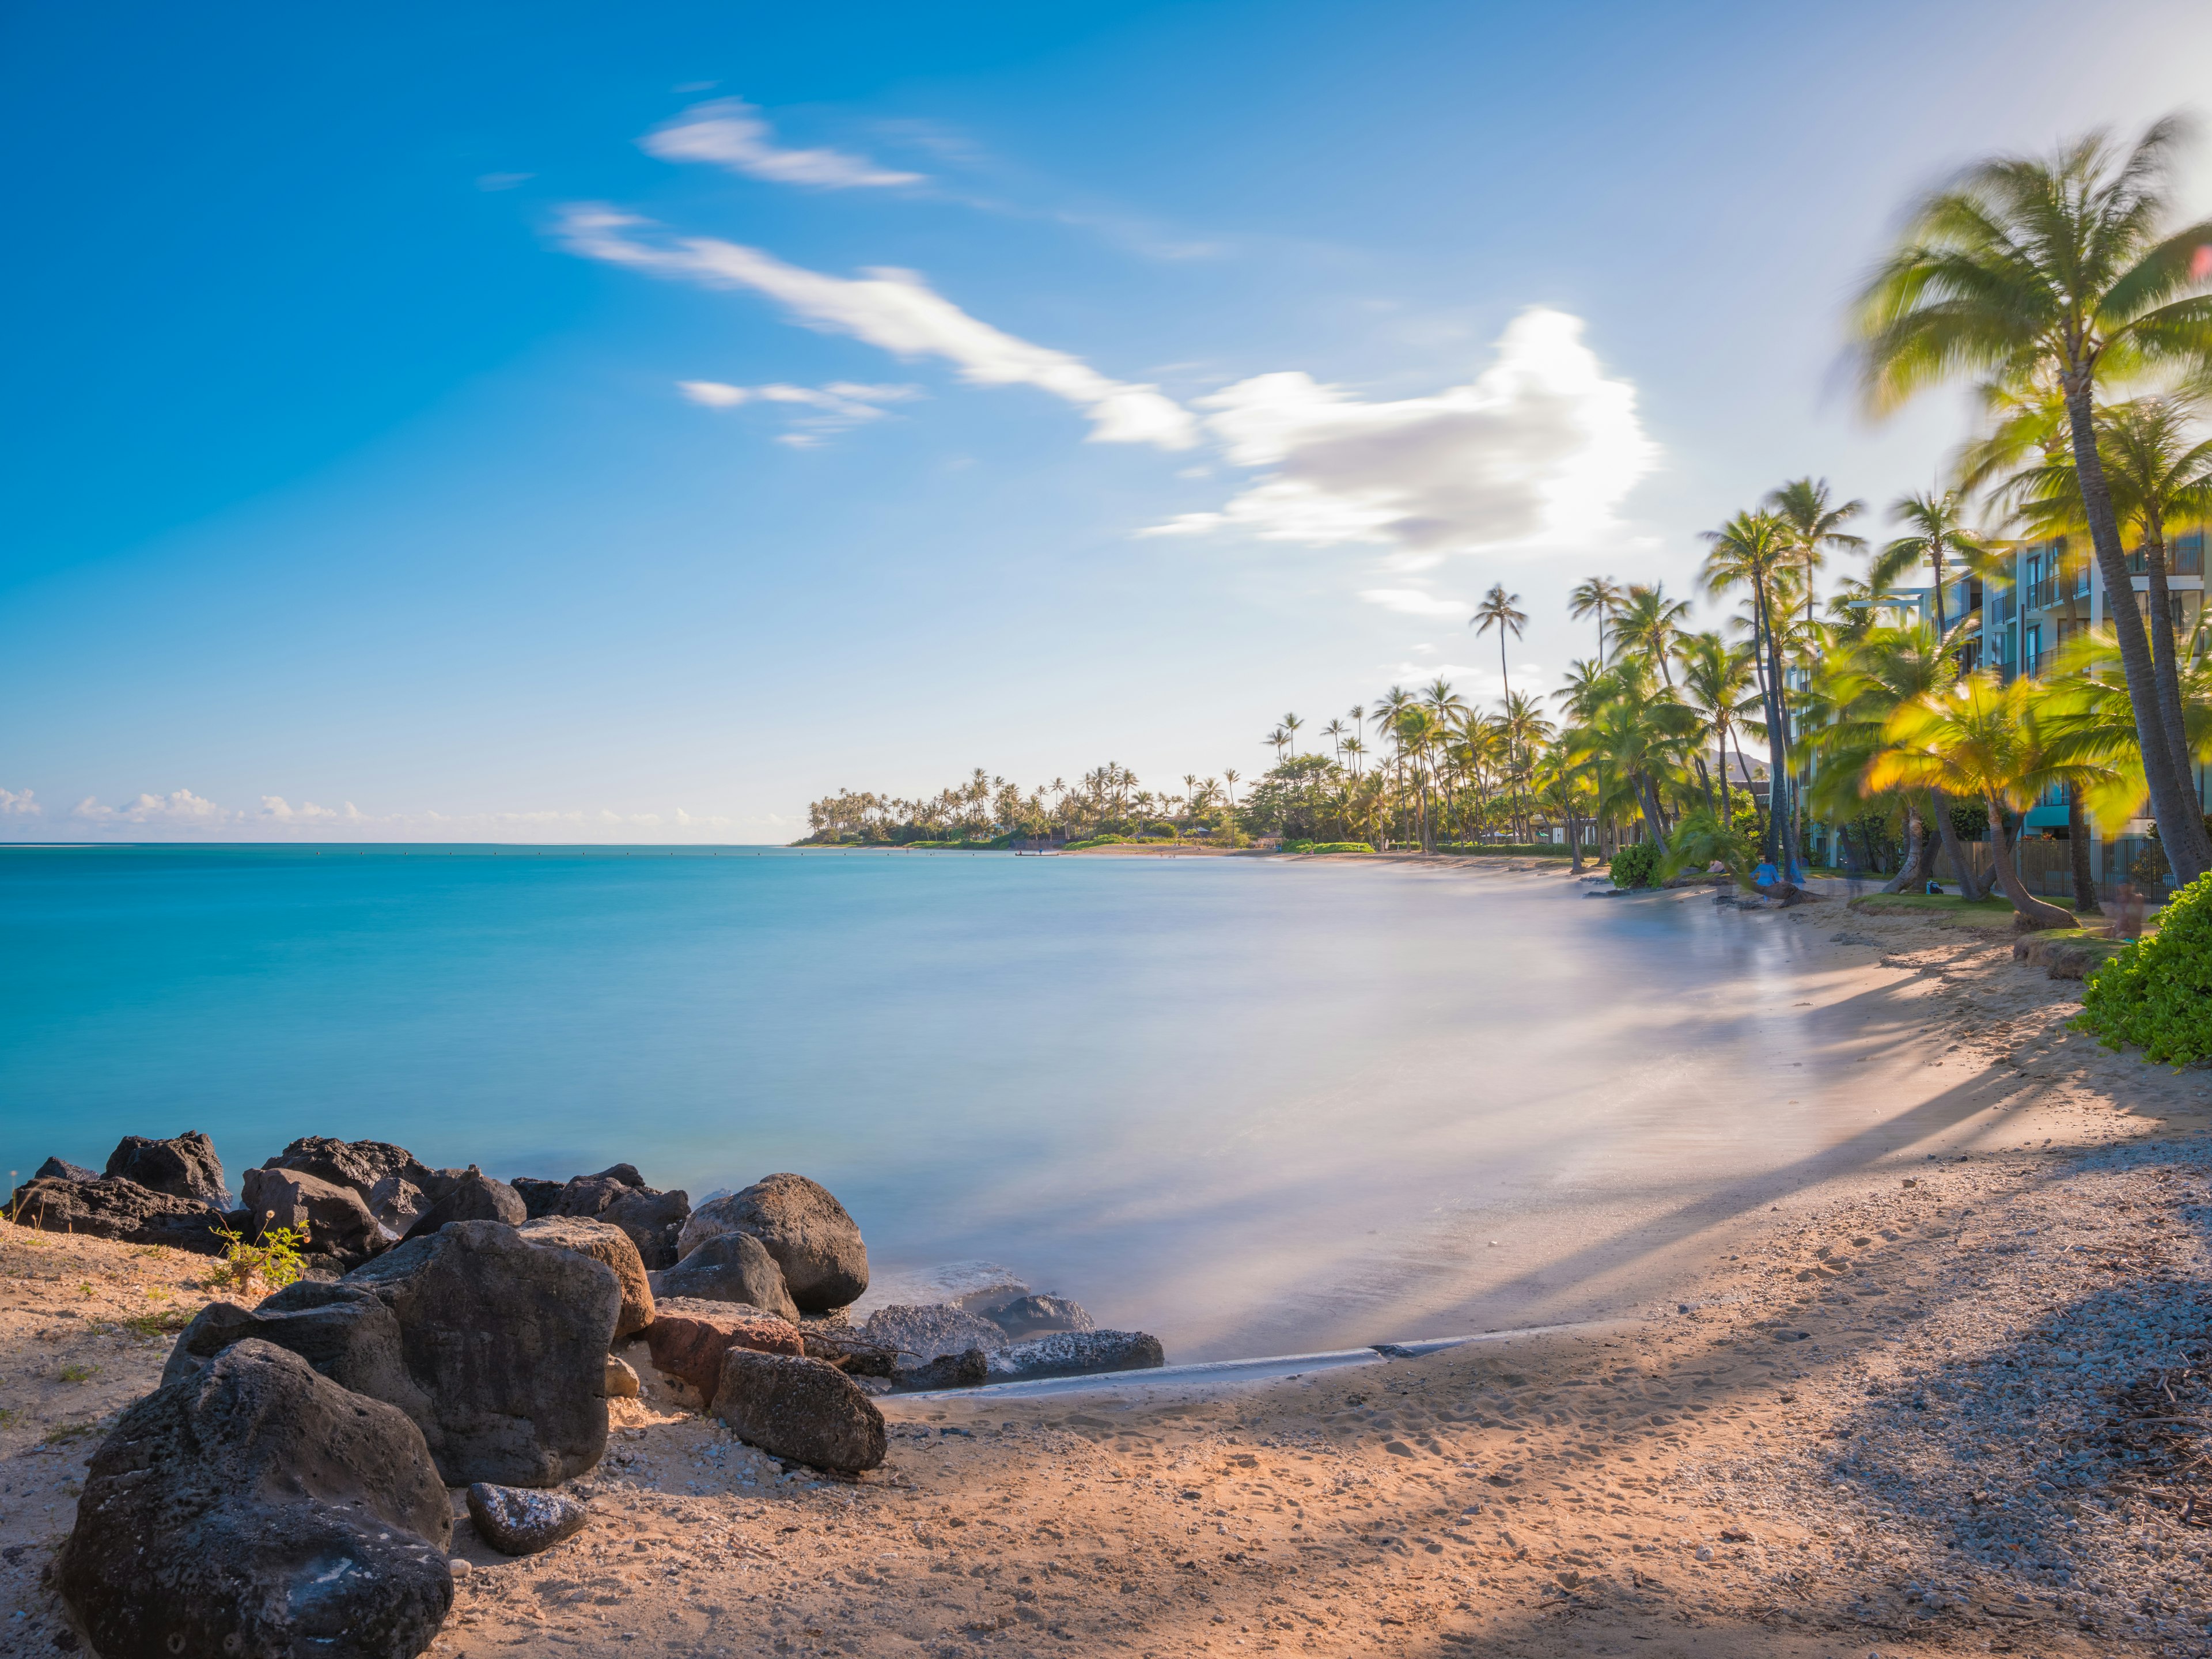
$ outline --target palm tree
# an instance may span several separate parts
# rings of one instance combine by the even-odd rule
[[[1479,636],[1495,629],[1499,636],[1502,688],[1505,696],[1511,694],[1506,661],[1506,641],[1509,634],[1516,640],[1522,637],[1528,617],[1518,609],[1520,596],[1505,592],[1502,585],[1494,583],[1486,593],[1468,624],[1476,628]]]
[[[1597,661],[1602,663],[1606,659],[1605,634],[1607,623],[1618,611],[1625,597],[1624,591],[1607,576],[1591,576],[1577,585],[1568,594],[1571,615],[1577,620],[1595,617],[1598,634]]]
[[[1765,715],[1769,755],[1769,796],[1765,846],[1767,856],[1780,864],[1784,878],[1794,884],[1800,870],[1794,839],[1785,831],[1795,819],[1788,806],[1790,734],[1777,619],[1788,592],[1788,565],[1794,548],[1790,526],[1778,514],[1765,510],[1740,513],[1717,530],[1703,533],[1711,548],[1701,575],[1710,592],[1718,593],[1740,586],[1748,588],[1754,658]]]
[[[1285,748],[1291,743],[1291,734],[1279,725],[1264,739],[1275,749],[1278,766],[1283,762]]]
[[[2185,120],[2171,117],[2156,122],[2125,151],[2100,131],[2070,143],[2050,158],[2002,156],[1981,162],[1916,204],[1899,245],[1869,280],[1858,305],[1863,389],[1873,409],[1892,410],[1925,387],[1967,374],[2015,388],[2054,374],[2063,394],[2090,538],[2106,590],[2116,600],[2133,589],[2094,422],[2097,385],[2150,369],[2197,380],[2212,374],[2212,268],[2197,252],[2212,242],[2212,221],[2169,232],[2175,153],[2190,131]],[[2178,878],[2185,882],[2212,868],[2212,847],[2193,788],[2177,765],[2143,617],[2131,602],[2111,606],[2160,838]]]
[[[1770,493],[1765,504],[1783,518],[1795,540],[1797,566],[1803,580],[1807,620],[1810,620],[1814,574],[1831,551],[1858,552],[1864,549],[1863,538],[1844,532],[1842,527],[1865,510],[1864,501],[1856,499],[1832,504],[1828,481],[1808,477],[1788,482]]]
[[[1946,556],[1967,558],[1984,551],[1980,541],[1963,528],[1961,495],[1953,489],[1909,493],[1891,505],[1890,514],[1906,526],[1907,533],[1886,544],[1869,566],[1869,586],[1887,592],[1902,574],[1925,562],[1933,575],[1933,623],[1939,638],[1948,633],[1949,621],[1944,607]]]
[[[2004,685],[1995,673],[1984,671],[1970,675],[1948,691],[1927,693],[1902,702],[1883,724],[1882,748],[1865,770],[1866,787],[1875,789],[1917,785],[1983,799],[1993,827],[1992,854],[1997,883],[2019,915],[2043,929],[2071,927],[2074,915],[2030,894],[2020,873],[2011,842],[2002,829],[2005,807],[2024,810],[2051,783],[2073,782],[2110,817],[2125,813],[2136,795],[2134,782],[2109,764],[2084,757],[2064,734],[2045,730],[2038,703],[2047,694],[2041,683],[2023,678]]]
[[[1631,585],[1615,617],[1615,639],[1617,650],[1640,652],[1659,670],[1666,684],[1672,686],[1670,663],[1681,628],[1692,608],[1689,601],[1670,599],[1663,593],[1663,584]]]
[[[1678,655],[1685,672],[1681,689],[1684,703],[1698,714],[1703,724],[1697,763],[1703,776],[1702,748],[1707,738],[1714,743],[1721,775],[1719,821],[1723,827],[1733,825],[1728,764],[1729,738],[1754,717],[1757,702],[1749,652],[1728,644],[1717,632],[1706,631],[1686,636],[1680,644]],[[1705,786],[1709,806],[1712,805],[1710,783]]]
[[[1293,714],[1286,714],[1282,719],[1280,724],[1290,748],[1291,757],[1296,757],[1295,739],[1296,732],[1304,726],[1301,719]]]
[[[1340,760],[1343,751],[1343,741],[1347,731],[1341,720],[1333,719],[1322,729],[1322,735],[1331,740],[1333,747]]]
[[[1228,803],[1232,811],[1236,806],[1234,790],[1236,785],[1240,780],[1241,775],[1236,769],[1224,769],[1223,775]]]
[[[1342,739],[1339,745],[1340,757],[1349,756],[1352,759],[1355,780],[1361,775],[1361,760],[1366,751],[1365,746],[1355,732]]]

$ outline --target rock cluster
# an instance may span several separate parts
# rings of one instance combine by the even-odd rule
[[[547,1549],[587,1522],[584,1505],[556,1489],[598,1465],[607,1446],[609,1398],[637,1396],[639,1378],[615,1348],[641,1336],[655,1368],[761,1451],[848,1476],[875,1468],[884,1456],[885,1425],[868,1393],[1162,1364],[1159,1344],[1141,1334],[1097,1331],[1080,1306],[999,1274],[936,1299],[885,1306],[859,1325],[845,1311],[869,1285],[867,1252],[856,1223],[831,1194],[804,1176],[781,1173],[691,1209],[685,1192],[653,1189],[630,1164],[562,1182],[430,1166],[393,1144],[305,1136],[246,1175],[236,1209],[210,1139],[193,1130],[166,1140],[127,1137],[100,1173],[54,1158],[15,1193],[7,1216],[18,1224],[218,1254],[288,1229],[309,1272],[252,1306],[222,1300],[205,1306],[175,1341],[158,1390],[126,1412],[94,1458],[58,1580],[78,1622],[106,1659],[193,1652],[413,1656],[432,1641],[453,1598],[447,1486],[465,1486],[477,1535],[509,1553]]]

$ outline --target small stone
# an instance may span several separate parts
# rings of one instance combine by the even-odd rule
[[[475,1571],[474,1565],[465,1558],[455,1557],[449,1559],[448,1565],[453,1577],[457,1580],[465,1578]]]
[[[520,1489],[478,1482],[467,1488],[467,1507],[480,1537],[495,1549],[514,1556],[537,1553],[575,1534],[587,1523],[591,1515],[586,1505],[571,1496],[557,1492]]]
[[[634,1368],[619,1357],[610,1354],[606,1358],[605,1392],[608,1398],[638,1398],[641,1392],[641,1381]]]

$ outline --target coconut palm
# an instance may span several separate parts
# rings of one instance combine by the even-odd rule
[[[1494,583],[1486,594],[1468,624],[1476,628],[1479,637],[1495,629],[1499,640],[1502,691],[1510,696],[1510,688],[1506,660],[1506,642],[1509,633],[1516,640],[1522,637],[1528,617],[1518,607],[1521,596],[1507,593],[1501,584]]]
[[[2011,841],[2002,830],[2005,808],[2025,810],[2052,783],[2074,783],[2100,816],[2111,820],[2125,816],[2136,798],[2137,785],[2115,766],[2088,757],[2071,732],[2047,728],[2039,703],[2051,694],[2039,681],[2022,678],[2005,685],[1993,672],[1983,671],[1967,676],[1948,690],[1927,692],[1900,703],[1882,725],[1882,747],[1865,769],[1865,786],[1874,790],[1918,786],[1984,801],[1994,830],[1991,848],[1997,884],[2019,915],[2042,928],[2073,927],[2072,915],[2030,894],[2020,873]]]
[[[1294,714],[1286,714],[1280,721],[1281,728],[1285,734],[1291,755],[1296,757],[1295,739],[1296,734],[1304,722]]]
[[[1692,607],[1690,601],[1670,599],[1664,594],[1662,583],[1630,586],[1614,619],[1616,651],[1638,653],[1660,672],[1665,683],[1671,686],[1671,659],[1682,628]]]
[[[1796,565],[1802,579],[1808,621],[1814,592],[1814,576],[1832,552],[1857,552],[1864,550],[1864,538],[1845,532],[1843,526],[1865,511],[1864,501],[1856,499],[1838,503],[1833,502],[1828,481],[1808,477],[1786,483],[1769,494],[1765,505],[1783,518],[1795,542]]]
[[[1702,752],[1705,741],[1713,742],[1721,774],[1719,811],[1722,825],[1733,823],[1728,759],[1729,740],[1748,723],[1756,723],[1757,702],[1749,651],[1729,644],[1717,632],[1706,631],[1686,636],[1678,646],[1677,655],[1685,672],[1680,692],[1686,705],[1698,715],[1701,726],[1696,757],[1702,781],[1705,779]],[[1711,784],[1705,782],[1709,807],[1712,805]]]
[[[1616,614],[1626,596],[1625,591],[1608,576],[1590,576],[1571,589],[1568,597],[1571,616],[1578,620],[1594,617],[1597,623],[1598,641],[1597,661],[1603,662],[1606,657],[1606,623]]]
[[[1715,531],[1703,533],[1711,548],[1701,574],[1708,591],[1717,594],[1740,586],[1747,590],[1755,664],[1765,713],[1769,757],[1769,791],[1765,849],[1793,884],[1800,870],[1794,839],[1785,832],[1795,816],[1788,808],[1790,731],[1783,678],[1778,617],[1794,611],[1790,568],[1794,544],[1790,526],[1778,514],[1765,510],[1740,513]]]
[[[2094,422],[2097,387],[2140,371],[2162,371],[2199,381],[2212,375],[2212,264],[2198,251],[2212,243],[2212,221],[2169,231],[2176,152],[2190,132],[2185,121],[2167,117],[2124,149],[2097,131],[2045,158],[2002,156],[1978,163],[1915,205],[1899,245],[1868,281],[1857,307],[1863,385],[1869,406],[1887,412],[1926,387],[1964,375],[2023,388],[2039,373],[2056,376],[2063,395],[2090,538],[2107,593],[2123,596],[2132,586]],[[2112,607],[2153,805],[2170,863],[2185,883],[2212,867],[2212,848],[2193,789],[2176,763],[2144,620],[2132,604]]]
[[[1341,720],[1333,719],[1322,729],[1322,735],[1330,739],[1334,750],[1340,760],[1343,750],[1343,743],[1347,731]]]
[[[1906,494],[1891,505],[1890,514],[1905,526],[1906,533],[1886,544],[1869,566],[1869,586],[1887,591],[1901,575],[1925,563],[1933,574],[1932,620],[1939,638],[1948,632],[1950,620],[1944,605],[1947,560],[1955,564],[1984,551],[1983,544],[1963,526],[1963,501],[1958,491],[1934,490]]]

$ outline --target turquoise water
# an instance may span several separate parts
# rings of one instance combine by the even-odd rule
[[[853,1210],[884,1273],[982,1257],[1086,1303],[1105,1321],[1160,1331],[1177,1359],[1371,1340],[1549,1305],[1563,1287],[1529,1270],[1500,1276],[1498,1250],[1595,1225],[1625,1230],[1737,1178],[1784,1167],[1826,1141],[1819,1101],[1779,1109],[1763,1021],[1800,971],[1786,933],[1704,905],[1580,902],[1560,879],[1274,860],[603,849],[99,848],[0,851],[0,1119],[6,1165],[26,1172],[51,1152],[97,1167],[122,1133],[211,1133],[234,1177],[303,1133],[398,1140],[432,1163],[557,1178],[623,1160],[696,1196],[788,1168],[821,1179]]]

